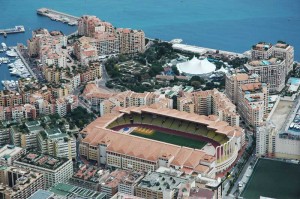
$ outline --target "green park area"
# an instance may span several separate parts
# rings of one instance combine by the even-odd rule
[[[132,132],[131,135],[133,135],[150,139],[168,143],[177,145],[182,146],[198,149],[202,149],[207,143],[203,141],[196,140],[191,138],[187,138],[182,136],[174,135],[162,132],[155,131],[151,134],[145,134],[137,132]]]
[[[240,195],[245,199],[259,199],[261,196],[270,198],[287,199],[300,198],[300,165],[298,164],[289,163],[275,160],[263,159],[259,159],[257,163],[254,168],[253,173],[242,194]]]

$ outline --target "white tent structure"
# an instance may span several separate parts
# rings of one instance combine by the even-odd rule
[[[218,70],[217,71],[217,72],[221,72],[226,73],[228,72],[223,66]]]
[[[192,59],[186,62],[177,64],[177,69],[178,67],[179,72],[188,74],[193,75],[199,75],[211,73],[215,71],[216,70],[216,66],[212,63],[207,60],[206,58],[202,60],[197,59],[199,58],[193,57]]]

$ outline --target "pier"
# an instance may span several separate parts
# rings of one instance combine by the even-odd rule
[[[19,57],[22,61],[29,72],[32,76],[33,77],[37,80],[38,80],[38,79],[35,74],[30,67],[20,51],[19,51],[17,47],[13,47],[17,53]]]
[[[208,48],[195,46],[183,44],[173,44],[172,46],[173,48],[181,51],[185,51],[190,52],[202,54],[208,51],[211,51],[216,52],[217,50],[218,49],[214,49]],[[234,56],[241,57],[239,58],[245,57],[245,55],[240,53],[232,52],[227,51],[219,50],[219,53],[222,54]]]
[[[73,26],[78,24],[77,19],[78,21],[79,17],[71,15],[61,12],[46,8],[41,8],[37,10],[37,14],[48,17],[52,20],[59,21],[67,24]]]
[[[25,32],[25,30],[24,26],[20,25],[18,26],[13,27],[15,28],[1,29],[0,30],[0,34],[8,34],[17,33],[21,33]]]

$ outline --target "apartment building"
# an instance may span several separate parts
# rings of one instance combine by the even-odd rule
[[[125,28],[117,28],[116,30],[119,42],[120,42],[120,53],[123,54],[132,54],[142,52],[146,51],[145,50],[145,35],[143,31],[141,30],[133,30]]]
[[[45,189],[47,189],[59,182],[68,182],[68,180],[72,177],[73,173],[73,165],[72,161],[65,158],[61,158],[55,157],[49,155],[45,155],[33,152],[29,152],[22,157],[14,162],[14,165],[20,167],[24,168],[31,169],[38,172],[43,173],[44,177],[44,183]]]
[[[261,79],[259,75],[255,74],[249,75],[245,73],[239,73],[239,72],[235,70],[235,71],[231,73],[232,72],[227,73],[225,79],[225,93],[227,97],[231,100],[233,104],[237,105],[238,97],[238,90],[241,85],[251,83],[256,83],[261,82]]]
[[[98,191],[102,190],[101,189],[101,185],[108,177],[110,173],[110,171],[108,170],[102,169],[96,166],[89,165],[83,164],[79,169],[75,171],[71,179],[70,178],[70,183],[74,185],[93,190]]]
[[[110,173],[106,180],[101,184],[101,192],[105,193],[108,199],[109,198],[110,198],[118,192],[118,188],[119,184],[122,180],[124,178],[129,174],[129,171],[122,170],[118,169]]]
[[[33,121],[31,122],[25,122],[25,124],[23,125],[19,125],[11,126],[10,129],[10,140],[12,144],[19,147],[26,148],[27,150],[31,149],[32,150],[36,150],[37,148],[37,138],[36,140],[37,135],[39,132],[44,130],[44,128],[40,126],[40,122],[38,121]]]
[[[259,156],[265,156],[272,157],[275,155],[276,139],[277,133],[276,126],[271,122],[267,122],[257,128],[256,137],[256,154]]]
[[[46,80],[49,82],[58,84],[63,77],[63,71],[56,69],[58,68],[52,67],[44,67],[43,70],[43,74]]]
[[[102,65],[97,61],[93,61],[95,62],[89,62],[87,66],[86,67],[82,67],[77,69],[77,72],[80,73],[80,82],[85,83],[91,81],[95,81],[93,80],[100,79],[102,76]]]
[[[285,71],[286,67],[285,60],[284,60],[277,58],[271,58],[267,60],[255,60],[251,61],[246,64],[245,63],[245,67],[249,73],[250,74],[258,74],[261,78],[261,82],[266,83],[268,83],[270,88],[270,92],[279,92],[285,87],[286,73]]]
[[[40,38],[50,36],[50,35],[47,29],[43,29],[42,28],[32,31],[32,38],[28,40],[27,41],[28,53],[30,57],[35,57],[39,56],[40,48]]]
[[[1,90],[0,93],[0,106],[7,107],[12,107],[23,104],[23,98],[21,94],[15,91]]]
[[[43,55],[41,55],[41,62],[43,65],[50,66],[54,66],[60,68],[65,68],[66,66],[66,56],[62,53],[60,51],[56,51],[51,49],[52,50],[47,50],[47,52],[43,52]]]
[[[153,172],[151,172],[142,179],[140,183],[136,186],[135,190],[136,192],[136,196],[144,198],[168,199],[176,199],[176,196],[181,185],[188,183],[188,180],[186,179],[173,176],[161,173]]]
[[[56,99],[56,101],[55,112],[61,116],[62,117],[66,115],[69,112],[74,109],[78,107],[78,97],[74,95],[69,95],[62,98]]]
[[[97,48],[94,46],[90,44],[90,38],[88,37],[83,36],[76,41],[74,45],[74,54],[77,58],[82,66],[87,66],[90,61],[97,61],[98,59]]]
[[[279,40],[273,47],[273,56],[277,58],[280,58],[285,60],[286,68],[286,74],[287,76],[289,72],[293,70],[294,58],[294,47],[284,42],[280,42]]]
[[[244,120],[246,124],[253,127],[257,127],[261,125],[266,118],[267,115],[269,91],[268,85],[264,83],[252,83],[248,84],[245,84],[240,86],[238,93],[238,111],[241,116]]]
[[[13,145],[6,145],[0,148],[0,164],[8,165],[12,165],[15,160],[19,158],[24,154],[26,153],[26,149],[19,147],[17,147]]]
[[[219,120],[227,122],[232,126],[239,126],[239,116],[236,112],[236,108],[234,104],[222,93],[215,89],[213,90],[203,91],[199,91],[191,93],[187,92],[188,93],[183,93],[183,96],[177,99],[177,110],[191,113],[195,113],[201,115],[214,115],[218,116]]]
[[[105,55],[119,53],[128,54],[132,54],[140,52],[144,52],[145,48],[145,33],[141,30],[133,30],[125,28],[116,28],[111,24],[107,22],[102,21],[94,16],[85,16],[87,15],[81,17],[78,21],[78,35],[83,36],[90,37],[90,44],[96,48],[98,52],[98,55]]]
[[[118,193],[121,193],[129,195],[135,195],[135,188],[144,176],[142,172],[141,172],[131,171],[133,172],[129,172],[120,182],[118,186]]]
[[[57,157],[63,158],[67,158],[71,160],[76,158],[76,138],[66,133],[64,133],[58,128],[54,128],[52,129],[48,129],[40,132],[37,136],[37,147],[40,152],[44,154],[48,154]]]
[[[284,87],[287,74],[293,69],[294,57],[294,48],[284,42],[281,41],[274,45],[265,42],[261,42],[257,44],[252,46],[251,53],[251,60],[245,66],[246,70],[251,74],[258,74],[261,78],[261,82],[270,84],[270,92],[280,92]]]
[[[8,144],[9,144],[10,134],[10,130],[7,126],[0,123],[0,138],[1,136],[0,143],[0,147],[4,146]],[[0,110],[1,112],[1,108],[0,106]]]
[[[44,181],[43,174],[39,172],[32,171],[26,168],[23,169],[18,167],[12,166],[7,166],[1,165],[0,168],[0,182],[1,180],[0,189],[0,198],[11,199],[23,199],[28,198],[35,192],[39,189],[44,189]]]

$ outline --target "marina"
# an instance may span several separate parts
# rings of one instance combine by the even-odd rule
[[[0,34],[4,34],[4,36],[7,34],[17,33],[21,33],[25,32],[25,30],[24,26],[20,25],[18,26],[13,27],[15,28],[0,29]]]
[[[11,90],[9,91],[13,90],[17,90],[18,86],[18,81],[10,80],[5,80],[1,81],[1,82],[3,86],[4,86],[6,90]]]
[[[74,26],[78,24],[77,20],[80,18],[78,17],[64,13],[50,9],[46,8],[41,8],[37,10],[37,14],[48,17],[52,20],[56,21],[60,21],[61,22],[66,23],[71,26]]]

